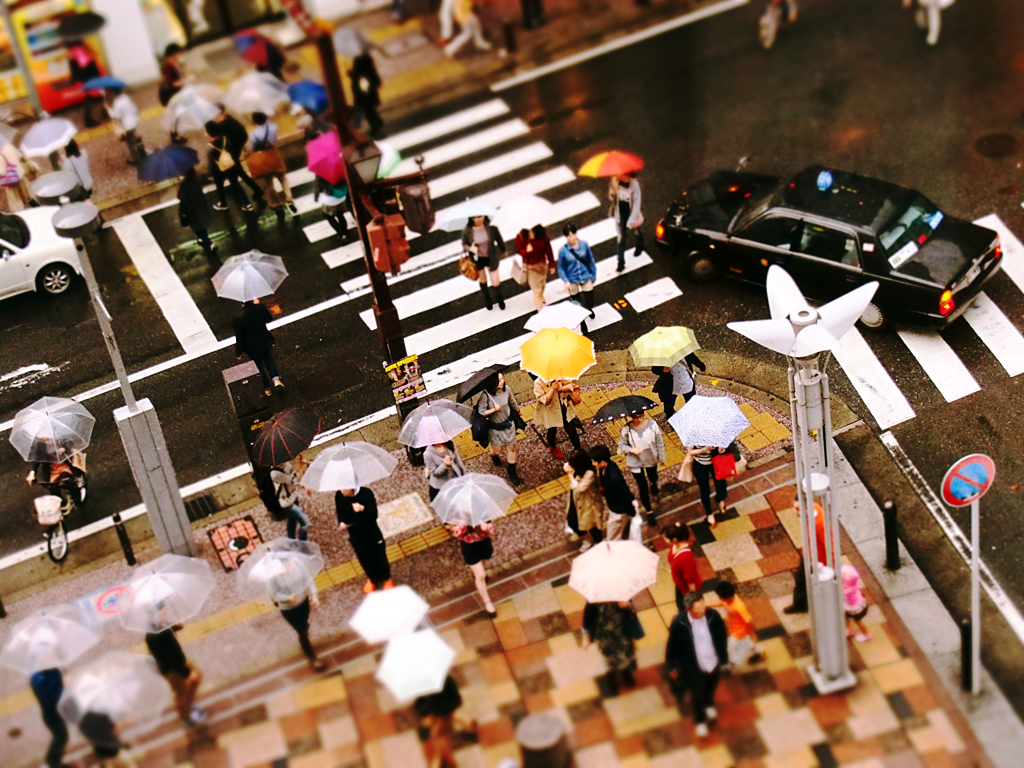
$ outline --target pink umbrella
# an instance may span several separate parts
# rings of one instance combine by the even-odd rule
[[[334,186],[346,177],[345,161],[342,156],[340,143],[336,132],[333,130],[318,137],[307,144],[308,169]]]

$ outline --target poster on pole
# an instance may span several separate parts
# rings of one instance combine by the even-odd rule
[[[386,373],[391,383],[393,395],[396,403],[403,403],[417,398],[426,391],[425,384],[418,359],[418,355],[411,355],[392,364],[384,363]]]

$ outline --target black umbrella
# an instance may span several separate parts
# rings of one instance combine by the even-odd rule
[[[252,453],[253,459],[258,465],[268,467],[277,466],[296,457],[310,445],[320,428],[320,417],[310,409],[284,409],[265,422],[253,445]]]
[[[99,14],[91,11],[64,16],[58,24],[57,35],[65,39],[76,39],[93,34],[101,29],[105,24],[105,18]]]
[[[599,409],[592,419],[593,423],[601,423],[610,422],[625,418],[632,418],[646,411],[658,407],[655,402],[645,397],[636,395],[628,395],[611,400]]]
[[[478,372],[460,385],[457,398],[458,402],[463,402],[482,390],[487,381],[498,374],[506,371],[507,365],[492,365]]]

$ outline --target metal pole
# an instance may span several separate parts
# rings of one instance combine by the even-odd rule
[[[981,627],[980,604],[980,558],[979,535],[980,503],[976,497],[971,504],[971,540],[972,548],[971,571],[971,620],[972,624],[971,639],[971,693],[977,695],[980,691],[981,668],[980,663]]]
[[[8,35],[18,68],[22,75],[29,99],[37,115],[45,114],[26,58],[14,31],[7,2],[0,2],[0,18]]]

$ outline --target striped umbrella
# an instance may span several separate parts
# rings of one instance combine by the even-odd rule
[[[635,364],[639,367],[662,366],[671,367],[690,354],[700,349],[692,329],[680,326],[664,327],[660,326],[638,339],[628,348]]]
[[[280,465],[296,457],[311,444],[314,437],[319,433],[321,420],[319,416],[310,409],[296,408],[288,408],[270,417],[263,425],[253,445],[252,454],[253,459],[258,465],[271,467]]]

